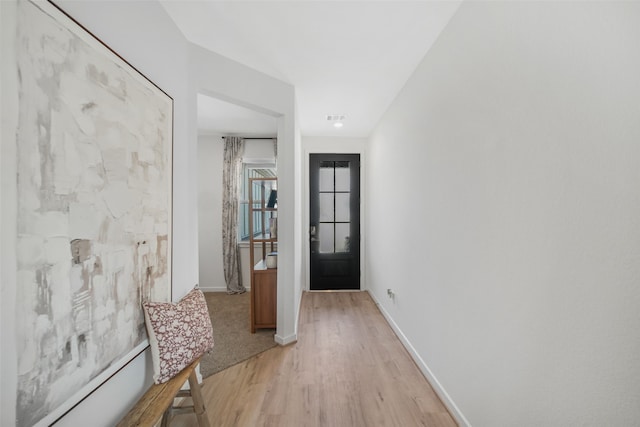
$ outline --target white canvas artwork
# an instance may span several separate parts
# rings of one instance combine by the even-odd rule
[[[165,302],[170,299],[171,279],[171,211],[172,99],[49,2],[20,1],[18,5],[17,54],[19,85],[17,144],[17,186],[18,200],[16,325],[18,372],[16,412],[19,426],[49,425],[145,348],[147,343],[141,303],[144,298]]]

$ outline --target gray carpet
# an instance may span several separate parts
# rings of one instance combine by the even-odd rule
[[[204,292],[212,322],[214,342],[214,348],[209,354],[205,354],[201,360],[200,368],[203,378],[207,377],[252,357],[277,345],[274,341],[275,329],[259,329],[254,335],[250,331],[250,293],[230,295],[223,292]]]

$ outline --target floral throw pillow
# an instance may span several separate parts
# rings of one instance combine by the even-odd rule
[[[164,383],[173,377],[199,357],[213,347],[212,325],[203,292],[198,289],[193,289],[177,303],[143,302],[144,315],[151,348],[154,371],[154,380],[156,384]]]

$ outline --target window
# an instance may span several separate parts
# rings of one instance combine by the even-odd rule
[[[238,227],[239,235],[238,237],[239,241],[249,241],[249,178],[276,177],[276,170],[273,164],[255,164],[243,163],[242,179],[240,191],[239,222]],[[261,222],[259,217],[254,217],[254,224],[256,224],[255,234],[263,233],[260,227]],[[255,213],[255,215],[259,215],[259,213]]]

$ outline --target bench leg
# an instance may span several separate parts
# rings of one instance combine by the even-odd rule
[[[164,413],[162,417],[161,423],[161,427],[169,427],[171,418],[171,405]]]
[[[194,411],[197,417],[199,426],[202,427],[210,427],[209,422],[201,392],[200,385],[198,382],[195,370],[190,373],[189,379],[189,384],[194,407]]]

